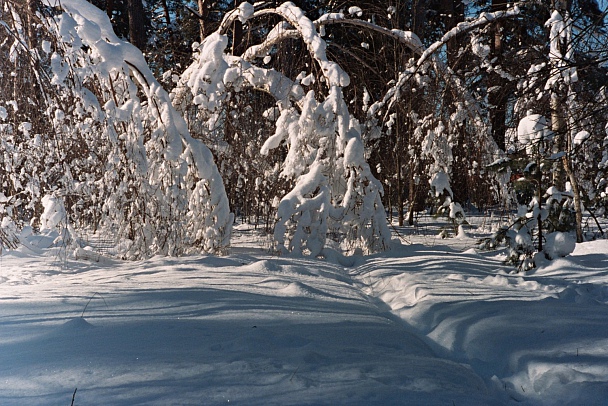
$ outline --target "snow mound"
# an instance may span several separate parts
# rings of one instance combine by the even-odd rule
[[[66,330],[77,331],[88,330],[95,327],[90,323],[83,317],[78,317],[70,320],[65,323],[61,326],[61,330],[65,332]]]
[[[555,259],[560,257],[564,257],[574,252],[576,245],[574,238],[568,234],[560,232],[556,232],[546,235],[546,243],[544,251],[547,256],[551,259]]]

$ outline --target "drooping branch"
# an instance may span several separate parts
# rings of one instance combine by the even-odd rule
[[[218,30],[219,34],[224,35],[230,28],[232,23],[237,20],[244,22],[249,19],[273,14],[281,17],[298,32],[308,49],[310,54],[320,67],[329,87],[336,86],[344,87],[349,85],[350,81],[349,77],[339,65],[335,62],[328,60],[326,53],[326,43],[318,33],[315,25],[304,13],[301,9],[289,1],[275,8],[265,9],[255,11],[252,5],[248,3],[242,3],[235,9],[225,16]],[[248,54],[250,58],[253,54],[260,55],[256,49]],[[281,35],[276,41],[281,41],[284,39]],[[296,33],[289,33],[290,36]]]
[[[185,72],[175,97],[181,100],[192,97],[203,120],[220,120],[222,115],[219,111],[227,106],[230,99],[226,94],[252,88],[262,89],[274,96],[279,106],[279,116],[276,120],[275,133],[268,138],[260,150],[263,156],[282,145],[287,146],[287,154],[283,161],[281,176],[293,180],[295,184],[278,202],[274,236],[277,250],[286,253],[313,255],[328,255],[329,249],[325,246],[329,226],[343,234],[345,249],[351,252],[360,248],[364,253],[389,249],[390,238],[381,197],[383,192],[382,185],[374,177],[366,161],[359,123],[351,116],[341,90],[350,83],[350,78],[339,64],[329,59],[326,52],[327,44],[318,31],[318,27],[294,3],[285,3],[278,7],[254,11],[244,2],[238,7],[226,16],[217,31],[209,36],[201,45],[197,60]],[[292,38],[300,38],[307,48],[312,60],[319,66],[328,89],[327,95],[317,94],[311,90],[306,94],[298,82],[273,69],[266,69],[256,66],[257,58],[268,55],[274,47]],[[243,21],[268,16],[278,16],[283,20],[266,34],[263,42],[248,49],[241,56],[227,55],[228,31],[236,20]]]
[[[423,50],[420,48],[410,48],[415,52],[419,53],[419,57],[415,64],[415,68],[411,68],[401,73],[395,85],[389,89],[383,99],[375,103],[369,108],[369,114],[373,115],[388,104],[387,112],[391,110],[393,105],[399,101],[401,90],[406,83],[411,80],[418,71],[426,62],[430,60],[438,73],[454,84],[457,89],[462,92],[462,96],[469,107],[478,110],[477,103],[467,90],[458,76],[454,74],[453,70],[440,59],[435,53],[447,44],[447,42],[457,36],[470,31],[481,26],[488,24],[499,19],[515,17],[520,14],[519,7],[515,6],[507,10],[490,13],[483,13],[473,21],[460,23],[455,27],[446,33],[442,38]]]

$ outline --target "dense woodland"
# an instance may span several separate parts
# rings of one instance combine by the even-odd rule
[[[76,244],[81,233],[106,233],[121,247],[123,258],[143,258],[158,254],[179,255],[191,252],[224,253],[229,247],[232,222],[249,221],[273,233],[276,252],[328,257],[333,253],[378,252],[390,247],[389,222],[414,226],[418,212],[428,212],[451,219],[456,233],[468,213],[489,210],[511,213],[514,221],[483,243],[489,248],[507,243],[512,249],[512,260],[525,268],[534,264],[528,260],[554,232],[571,232],[579,242],[594,237],[585,229],[606,213],[608,202],[608,45],[606,4],[595,0],[505,2],[492,0],[263,1],[252,4],[240,1],[132,0],[0,0],[0,209],[2,246],[11,247],[26,227],[36,232],[60,227],[64,237]]]

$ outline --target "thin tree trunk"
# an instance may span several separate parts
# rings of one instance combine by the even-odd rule
[[[404,222],[404,201],[403,197],[404,193],[403,188],[404,190],[403,183],[402,163],[401,156],[402,152],[400,148],[396,148],[397,156],[396,155],[397,173],[397,189],[398,221],[399,226],[403,226]]]
[[[541,159],[538,153],[537,155],[536,164],[537,177],[536,175],[537,189],[536,193],[537,197],[538,207],[539,211],[537,219],[538,225],[538,252],[543,252],[543,238],[542,211],[542,203],[543,191],[542,182]]]
[[[498,146],[505,152],[506,146],[506,142],[505,138],[506,130],[506,109],[507,95],[506,91],[507,82],[499,75],[493,71],[489,73],[488,84],[490,90],[488,94],[488,100],[490,107],[489,111],[492,130],[492,137]],[[503,23],[499,19],[493,27],[492,58],[497,60],[499,65],[502,63],[503,47]],[[491,12],[502,11],[507,9],[507,3],[502,0],[492,0]]]
[[[162,0],[162,5],[164,14],[165,22],[165,23],[167,27],[170,27],[171,23],[171,20],[169,8],[167,1],[168,0]]]
[[[408,225],[413,226],[414,224],[414,213],[416,206],[417,195],[416,192],[416,187],[414,179],[414,172],[412,171],[409,182],[409,199],[410,205],[408,210],[407,219]]]
[[[582,229],[582,210],[581,197],[579,185],[574,172],[570,164],[569,158],[565,155],[563,158],[563,165],[571,184],[573,195],[575,214],[576,224],[575,229],[576,233],[577,243],[581,243],[584,241]]]
[[[112,19],[112,17],[114,9],[114,0],[107,0],[106,3],[106,12],[108,16],[108,18]]]
[[[572,123],[572,117],[567,105],[558,92],[554,90],[551,94],[551,98],[552,130],[554,131],[556,139],[554,152],[560,152],[564,151],[567,153],[557,162],[553,175],[553,183],[561,190],[563,190],[566,174],[572,188],[575,214],[575,229],[577,241],[579,243],[583,242],[582,223],[582,211],[581,192],[578,181],[573,170],[569,155],[572,150],[571,139],[567,126],[566,117],[568,117],[568,122]],[[566,0],[554,0],[554,8],[567,18],[571,4]],[[567,49],[572,45],[565,40],[560,40],[560,51],[562,60],[566,60]],[[569,84],[569,92],[567,96],[567,100],[574,100],[572,92],[571,84]]]
[[[567,132],[567,127],[562,112],[561,99],[557,93],[554,90],[551,94],[550,106],[551,108],[551,125],[554,136],[554,146],[553,153],[564,152],[564,139]],[[559,160],[555,162],[553,173],[553,184],[560,190],[564,190],[564,168],[565,160]]]
[[[451,142],[453,158],[449,174],[451,187],[454,193],[452,197],[453,201],[465,202],[468,197],[468,172],[467,165],[468,157],[465,156],[465,141],[466,133],[464,122],[459,128],[453,128],[454,138]],[[442,0],[440,4],[440,10],[445,20],[445,30],[452,29],[465,20],[463,3],[458,0]],[[448,65],[456,72],[460,61],[460,50],[462,43],[462,38],[456,36],[447,41],[447,59]],[[446,82],[446,91],[443,100],[448,117],[454,112],[456,106],[454,103],[460,90]]]
[[[412,4],[412,30],[422,41],[425,36],[425,28],[427,25],[427,20],[426,15],[428,7],[428,0],[414,0]]]
[[[27,22],[28,42],[30,49],[34,49],[37,45],[37,35],[35,16],[39,6],[39,0],[27,0],[28,8]]]
[[[404,221],[404,186],[402,166],[402,156],[404,152],[404,148],[402,147],[403,141],[403,136],[401,133],[401,118],[398,117],[395,124],[395,145],[394,149],[397,180],[396,190],[397,194],[397,202],[398,225],[403,227]]]

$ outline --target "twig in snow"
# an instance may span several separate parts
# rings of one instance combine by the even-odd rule
[[[76,392],[77,390],[77,388],[75,388],[72,398],[71,402],[71,406],[74,406]]]
[[[298,366],[294,372],[292,374],[289,380],[291,383],[292,381],[299,369],[301,365],[298,365]]]
[[[89,300],[82,311],[81,318],[84,318],[84,314],[89,304],[96,295],[99,295],[102,299],[103,300],[105,305],[109,308],[106,301],[105,300],[102,295],[97,292],[95,292],[90,298]]]

